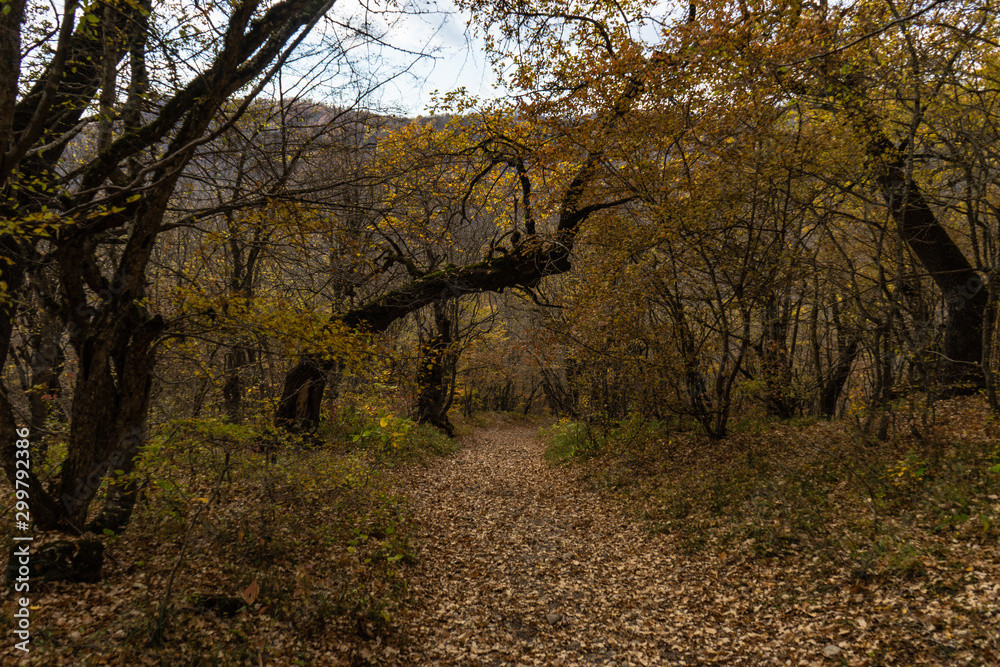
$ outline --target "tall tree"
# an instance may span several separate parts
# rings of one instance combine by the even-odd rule
[[[50,38],[27,23],[23,2],[14,1],[2,17],[0,49],[4,60],[0,115],[0,215],[7,223],[0,241],[3,257],[0,277],[7,286],[0,326],[0,360],[7,360],[17,306],[23,300],[29,265],[48,267],[55,277],[53,300],[76,362],[67,454],[54,481],[46,486],[33,471],[28,476],[34,520],[41,529],[85,530],[92,502],[107,473],[114,479],[102,510],[88,527],[117,529],[128,520],[137,489],[129,474],[143,440],[157,347],[168,323],[148,306],[146,275],[172,196],[184,170],[203,145],[235,122],[333,4],[331,0],[284,0],[277,2],[215,3],[168,16],[169,6],[155,8],[144,2],[65,3],[56,35]],[[9,479],[16,479],[14,443],[17,421],[10,391],[0,386],[0,456]],[[157,44],[179,28],[215,44],[204,51],[199,40]],[[240,90],[243,101],[220,116],[224,103]],[[158,68],[169,64],[177,78],[160,80]],[[158,59],[161,45],[172,61]]]
[[[579,12],[562,2],[532,4],[519,2],[467,3],[485,30],[498,28],[505,41],[491,46],[498,63],[509,56],[516,62],[510,76],[512,87],[528,91],[514,111],[502,114],[500,123],[489,120],[476,129],[479,136],[464,149],[481,154],[486,166],[473,183],[486,183],[494,172],[513,172],[521,185],[520,204],[523,218],[506,254],[421,275],[372,301],[335,317],[347,327],[368,333],[380,332],[400,317],[438,301],[442,297],[518,288],[533,290],[545,277],[569,271],[576,235],[592,214],[627,202],[633,197],[607,185],[603,165],[613,159],[622,130],[644,92],[646,71],[656,67],[630,35],[630,24],[619,3],[599,3]],[[319,408],[331,362],[315,351],[305,355],[287,375],[275,421],[293,428],[313,428],[319,423]],[[563,40],[550,38],[562,32]]]

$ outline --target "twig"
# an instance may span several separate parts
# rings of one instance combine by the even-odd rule
[[[171,571],[157,621],[152,634],[151,640],[153,644],[158,644],[162,639],[165,627],[166,615],[169,609],[172,590],[176,575],[183,562],[193,529],[201,515],[218,497],[221,491],[222,483],[230,469],[230,453],[226,449],[224,466],[216,481],[215,487],[209,500],[200,507],[191,520],[186,531],[177,560]]]
[[[898,17],[891,21],[842,45],[821,53],[811,55],[783,64],[778,65],[778,67],[789,67],[807,62],[842,52],[862,42],[882,34],[897,25],[919,17],[925,13],[950,0],[935,0],[927,6],[904,16]]]

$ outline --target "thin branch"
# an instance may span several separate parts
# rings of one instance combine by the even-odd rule
[[[907,22],[924,14],[938,6],[950,0],[933,0],[929,5],[908,15],[902,16],[895,19],[874,30],[862,35],[851,41],[845,44],[824,52],[804,57],[778,66],[779,67],[790,67],[842,52],[860,43],[882,34],[897,25]]]

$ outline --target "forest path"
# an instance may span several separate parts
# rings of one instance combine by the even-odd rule
[[[419,561],[407,575],[412,585],[409,606],[396,621],[401,635],[380,648],[379,664],[422,665],[615,665],[694,664],[697,658],[689,654],[715,604],[711,581],[680,582],[691,574],[662,537],[650,536],[595,492],[586,490],[567,468],[550,466],[543,458],[544,445],[537,437],[537,427],[516,425],[478,431],[463,438],[461,451],[426,468],[409,470],[403,483],[422,533],[417,545]],[[735,636],[712,636],[708,643],[731,650],[740,643]],[[698,651],[702,665],[706,657],[704,645]]]

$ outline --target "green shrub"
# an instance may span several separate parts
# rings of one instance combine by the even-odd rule
[[[566,461],[572,458],[585,458],[596,455],[602,451],[606,443],[604,438],[598,438],[593,430],[584,423],[561,419],[550,427],[541,429],[540,436],[549,442],[545,455],[547,460],[554,463]]]
[[[419,424],[406,417],[399,416],[384,408],[346,406],[338,410],[331,424],[326,429],[324,435],[335,443],[348,444],[350,448],[371,453],[379,463],[392,467],[407,463],[424,463],[428,457],[445,455],[455,450],[456,443],[434,427],[424,424]]]

